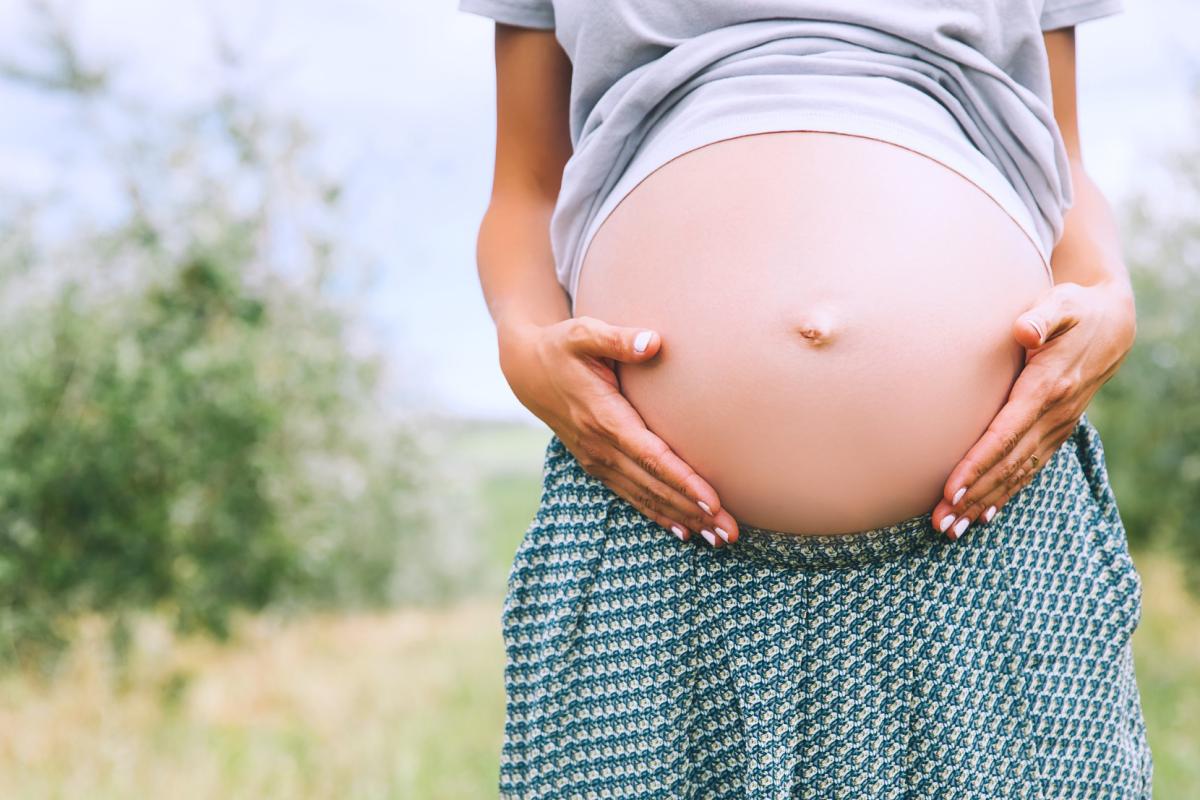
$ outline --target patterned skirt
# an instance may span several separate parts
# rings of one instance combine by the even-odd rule
[[[503,798],[905,798],[1040,798],[1150,798],[1152,766],[1129,644],[1141,610],[1141,587],[1108,478],[1100,436],[1086,416],[1040,471],[987,525],[972,526],[957,543],[933,529],[930,512],[887,527],[840,536],[799,537],[743,525],[737,543],[714,550],[698,536],[681,543],[584,470],[556,436],[546,448],[541,503],[514,556],[501,618],[505,650],[506,715],[498,785]]]

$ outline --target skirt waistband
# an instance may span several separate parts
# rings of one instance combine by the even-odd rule
[[[800,535],[739,523],[739,534],[736,543],[716,549],[700,544],[697,536],[688,544],[713,557],[754,561],[785,568],[821,570],[889,560],[906,553],[951,542],[933,527],[931,510],[889,525],[853,533],[825,535]],[[547,447],[544,474],[543,513],[579,515],[581,506],[591,509],[583,518],[594,521],[615,514],[645,523],[644,535],[661,536],[664,543],[679,544],[669,533],[653,524],[633,506],[612,491],[598,478],[587,473],[557,435],[552,435]],[[1055,468],[1055,460],[1051,459],[1042,471]]]
[[[836,569],[892,560],[907,554],[958,545],[933,526],[932,509],[892,524],[852,533],[812,535],[782,532],[739,522],[737,542],[714,550],[695,539],[688,543],[707,557],[758,562],[776,567],[807,570]],[[543,506],[546,514],[561,513],[560,503],[570,507],[572,514],[577,514],[581,505],[591,509],[586,519],[596,520],[615,513],[646,522],[646,535],[664,536],[664,541],[680,544],[597,478],[587,473],[557,435],[552,435],[547,447],[544,475]],[[1035,496],[1073,467],[1072,454],[1077,447],[1088,445],[1088,436],[1098,438],[1085,415],[1071,435],[1048,459],[1031,483],[1011,498],[998,518],[984,527],[988,529],[1002,527],[1005,519],[1019,513],[1028,504],[1044,500]],[[973,532],[971,540],[979,540],[985,529],[981,528]]]
[[[739,523],[739,535],[736,543],[712,552],[726,554],[727,558],[759,561],[775,566],[805,569],[833,569],[889,560],[908,552],[932,545],[946,538],[932,526],[932,510],[890,525],[854,533],[830,535],[797,535]]]

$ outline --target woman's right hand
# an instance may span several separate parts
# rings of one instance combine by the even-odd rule
[[[593,475],[649,518],[684,541],[697,531],[715,548],[737,541],[737,521],[722,508],[716,491],[646,426],[642,418],[621,392],[614,362],[639,363],[654,358],[662,344],[658,332],[612,325],[594,318],[580,315],[549,325],[523,324],[499,328],[500,368],[518,400],[551,428],[588,474]]]

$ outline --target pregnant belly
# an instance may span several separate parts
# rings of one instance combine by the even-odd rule
[[[723,504],[740,523],[795,534],[843,534],[888,525],[933,510],[950,471],[996,416],[1024,362],[1023,350],[1012,337],[1012,323],[1052,285],[1036,247],[1001,207],[972,182],[926,156],[889,143],[858,136],[792,131],[731,138],[689,152],[658,169],[623,199],[594,236],[583,261],[575,298],[575,314],[659,330],[664,341],[659,355],[647,364],[618,366],[622,390],[648,426],[715,488]]]

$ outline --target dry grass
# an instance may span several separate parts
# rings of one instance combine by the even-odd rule
[[[1155,764],[1154,796],[1166,800],[1200,797],[1200,603],[1185,592],[1179,567],[1164,555],[1135,554],[1135,561],[1143,580],[1143,615],[1134,639],[1137,676]]]
[[[250,621],[236,646],[225,648],[205,641],[174,642],[157,626],[145,625],[126,680],[118,677],[94,626],[50,685],[26,675],[0,681],[0,798],[291,798],[474,797],[493,782],[503,709],[498,607],[480,602],[442,612],[412,612],[309,618],[284,625],[262,617]]]
[[[141,627],[134,655],[124,676],[110,663],[95,621],[84,627],[82,642],[51,681],[23,673],[0,679],[0,798],[57,798],[222,798],[493,798],[503,715],[503,647],[499,632],[499,600],[468,603],[445,611],[416,611],[313,617],[284,622],[265,616],[249,620],[235,645],[175,640],[151,621]],[[1138,672],[1156,760],[1156,797],[1172,799],[1199,795],[1200,759],[1200,605],[1183,593],[1177,571],[1163,556],[1138,556],[1145,587],[1143,621],[1137,633]]]

